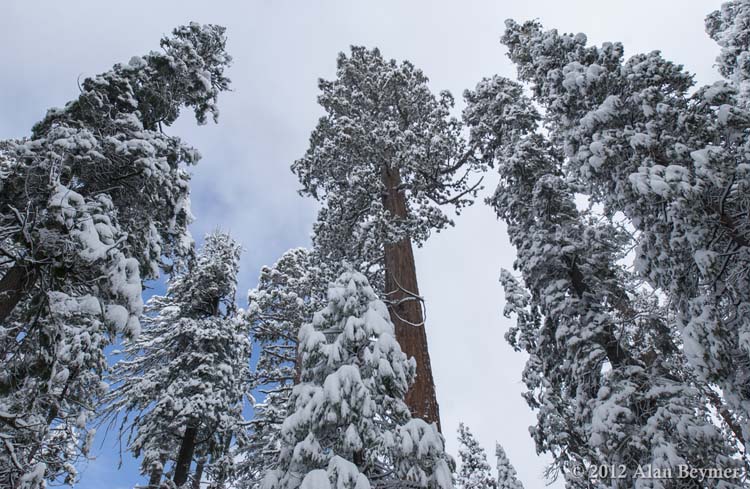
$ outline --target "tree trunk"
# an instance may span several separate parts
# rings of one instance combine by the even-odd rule
[[[36,281],[37,275],[32,267],[27,266],[15,265],[6,271],[5,275],[0,280],[0,322],[4,322],[16,306],[32,289]]]
[[[435,422],[439,431],[441,428],[439,410],[431,367],[424,322],[424,316],[418,288],[412,244],[408,237],[398,242],[385,245],[385,291],[391,318],[395,327],[396,338],[403,352],[416,360],[416,380],[407,392],[405,401],[414,417],[422,418],[429,423]],[[384,198],[384,206],[395,218],[403,218],[407,217],[406,198],[403,190],[398,190],[401,183],[399,171],[385,169],[383,177],[386,192]]]
[[[202,476],[203,474],[205,463],[205,458],[201,458],[198,462],[196,466],[196,470],[193,478],[192,485],[192,489],[200,489]]]
[[[294,368],[295,368],[294,385],[298,385],[301,381],[302,363],[302,353],[299,344],[297,344],[296,351],[296,356]]]
[[[185,430],[175,466],[175,472],[173,480],[178,487],[182,486],[187,480],[196,445],[197,429],[196,425],[190,424]]]

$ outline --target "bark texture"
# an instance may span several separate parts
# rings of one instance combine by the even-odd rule
[[[201,485],[201,482],[205,465],[205,458],[201,458],[197,464],[195,473],[193,478],[192,485],[192,489],[200,489]]]
[[[197,433],[197,427],[191,424],[186,428],[175,465],[175,471],[173,481],[179,487],[183,485],[187,480],[195,449]]]
[[[441,428],[439,410],[430,361],[422,304],[420,300],[412,244],[410,239],[406,238],[398,242],[385,245],[385,291],[391,319],[395,327],[396,338],[403,352],[416,360],[416,380],[407,393],[405,400],[413,415],[430,423],[435,422],[439,431]],[[396,218],[407,217],[406,196],[400,186],[401,182],[398,170],[391,169],[385,171],[383,177],[386,190],[384,197],[384,207]]]
[[[4,322],[8,317],[16,306],[32,289],[36,281],[36,273],[30,267],[19,265],[15,265],[8,270],[0,281],[0,322]]]

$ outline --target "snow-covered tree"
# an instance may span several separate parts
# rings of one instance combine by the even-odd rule
[[[107,197],[117,211],[118,221],[126,234],[121,248],[138,260],[143,278],[155,278],[164,258],[177,258],[190,252],[191,239],[186,227],[191,219],[189,207],[189,174],[185,167],[197,163],[201,155],[176,137],[167,135],[162,128],[173,124],[183,107],[193,108],[199,124],[205,123],[208,113],[217,118],[216,100],[219,92],[227,89],[229,81],[223,74],[231,59],[224,49],[226,40],[222,26],[192,24],[175,29],[172,36],[161,40],[163,51],[132,58],[128,64],[117,64],[109,71],[83,81],[79,97],[61,109],[51,109],[43,120],[36,124],[29,139],[9,143],[15,162],[4,172],[0,202],[0,227],[9,243],[4,255],[13,259],[13,266],[0,281],[0,293],[20,289],[22,298],[32,292],[37,280],[45,282],[67,264],[64,244],[76,251],[87,247],[67,234],[65,227],[43,226],[50,207],[57,205],[53,197],[62,191],[77,194],[87,201],[95,201],[100,196]],[[16,305],[3,294],[0,304],[0,321],[6,318]]]
[[[517,478],[516,470],[515,469],[508,458],[502,446],[498,443],[496,443],[496,464],[498,476],[496,485],[497,489],[524,489],[523,485]]]
[[[705,395],[685,367],[671,314],[635,275],[619,264],[632,244],[632,238],[613,220],[576,206],[573,187],[564,178],[568,168],[559,148],[538,129],[541,117],[519,84],[497,77],[481,81],[475,91],[467,92],[466,122],[488,165],[495,164],[501,179],[494,196],[487,200],[506,223],[510,240],[518,252],[514,267],[521,272],[523,284],[505,270],[500,277],[506,291],[506,315],[515,314],[518,323],[505,336],[515,348],[530,353],[523,377],[529,390],[524,396],[537,413],[537,425],[531,429],[539,451],[552,454],[551,473],[563,472],[568,488],[591,487],[592,482],[571,471],[571,467],[625,466],[623,479],[605,474],[593,487],[621,488],[650,483],[647,475],[636,471],[640,467],[677,470],[678,465],[737,467],[736,448],[726,440],[723,431],[712,423]],[[739,480],[707,481],[709,487],[739,487]],[[661,487],[685,487],[698,481],[666,480]]]
[[[440,206],[451,203],[458,210],[470,203],[477,186],[469,184],[470,172],[478,166],[471,150],[467,149],[461,136],[461,123],[448,115],[454,103],[452,96],[445,91],[436,96],[429,89],[427,77],[411,63],[384,59],[378,49],[352,47],[349,55],[341,53],[337,61],[337,76],[333,81],[320,80],[318,101],[326,112],[311,135],[309,148],[304,156],[291,166],[303,185],[302,193],[316,198],[323,204],[314,228],[313,246],[327,264],[346,261],[367,276],[388,304],[402,350],[417,360],[417,380],[407,396],[407,403],[415,416],[440,423],[433,382],[411,244],[421,245],[433,230],[440,230],[452,223]]]
[[[471,432],[463,423],[459,423],[458,434],[460,469],[456,482],[457,488],[468,489],[496,489],[497,483],[490,471],[490,465],[488,464],[485,450],[481,447]]]
[[[726,1],[720,9],[711,13],[706,19],[706,30],[710,37],[720,45],[721,51],[717,59],[717,68],[721,75],[729,81],[738,93],[738,101],[745,106],[750,98],[750,53],[748,49],[750,45],[749,31],[750,13],[750,3],[745,0]]]
[[[746,161],[750,142],[747,82],[750,2],[743,0],[729,2],[707,18],[707,32],[723,47],[716,63],[725,79],[690,92],[694,78],[680,66],[666,60],[656,51],[623,59],[623,46],[617,42],[588,47],[585,35],[561,34],[554,30],[545,31],[538,22],[516,23],[508,20],[503,40],[522,80],[530,83],[534,98],[545,111],[545,122],[553,142],[565,151],[565,180],[594,203],[602,206],[606,216],[623,215],[635,232],[634,270],[668,300],[681,338],[681,348],[701,381],[720,390],[724,422],[731,427],[738,442],[747,445],[750,435],[750,224],[747,209],[750,204],[750,167]]]
[[[230,59],[224,50],[224,28],[192,24],[178,28],[160,42],[164,51],[132,58],[128,64],[116,64],[110,71],[83,81],[79,97],[61,109],[52,109],[25,140],[4,142],[0,157],[0,354],[5,366],[0,376],[0,416],[4,441],[0,446],[0,485],[16,486],[21,482],[34,488],[44,479],[75,479],[74,456],[87,453],[86,428],[97,395],[102,394],[101,376],[107,365],[102,350],[119,333],[131,337],[138,333],[141,310],[141,280],[155,277],[165,261],[176,262],[190,253],[191,241],[186,227],[190,221],[187,166],[196,163],[199,153],[162,129],[174,122],[182,108],[191,107],[200,123],[218,113],[215,104],[218,93],[227,88],[229,80],[222,74]]]
[[[421,487],[452,488],[451,474],[444,451],[444,442],[435,425],[411,417],[403,398],[415,372],[414,361],[407,359],[394,338],[394,328],[385,305],[377,296],[364,276],[358,272],[346,271],[329,287],[326,307],[316,313],[312,322],[302,326],[299,336],[302,369],[300,383],[294,386],[289,403],[290,414],[282,424],[281,445],[277,468],[266,473],[261,487],[268,489],[316,488],[320,489],[345,487],[363,489],[404,480]]]
[[[215,481],[228,477],[228,448],[234,437],[244,437],[244,424],[242,414],[244,396],[249,382],[250,345],[246,321],[236,312],[234,303],[240,248],[228,235],[217,232],[207,236],[203,248],[185,272],[176,275],[169,281],[166,296],[153,296],[148,304],[141,335],[125,344],[124,358],[115,365],[111,379],[115,388],[106,396],[106,414],[120,417],[120,434],[135,457],[142,457],[142,470],[152,476],[152,484],[158,483],[165,463],[173,462],[173,480],[177,486],[186,483],[192,460],[204,460],[199,466]]]
[[[253,417],[249,424],[248,440],[239,450],[238,472],[244,486],[253,487],[258,485],[265,471],[275,468],[278,460],[281,426],[288,414],[287,405],[293,385],[299,380],[298,344],[297,339],[302,325],[312,321],[314,312],[324,307],[328,283],[325,267],[318,263],[313,253],[301,247],[287,251],[272,267],[263,267],[257,287],[249,292],[247,316],[252,339],[259,347],[258,360],[252,375],[252,387],[260,391],[264,398],[255,404]]]

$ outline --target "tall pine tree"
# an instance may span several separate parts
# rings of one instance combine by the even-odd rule
[[[722,394],[714,394],[727,425],[731,427],[738,442],[747,446],[750,433],[750,335],[750,219],[747,214],[750,174],[746,156],[750,142],[747,105],[748,14],[750,6],[747,0],[731,1],[707,18],[707,30],[723,49],[716,62],[724,79],[693,91],[693,77],[680,66],[664,59],[657,51],[624,59],[621,43],[606,43],[599,47],[587,45],[586,35],[561,34],[554,30],[545,31],[538,22],[516,23],[509,20],[503,40],[523,82],[530,82],[535,101],[543,107],[550,136],[566,152],[566,180],[604,209],[605,216],[623,215],[635,231],[634,268],[640,276],[668,299],[684,352],[698,378]]]
[[[160,42],[164,52],[151,52],[82,82],[80,95],[63,108],[50,110],[42,121],[35,125],[29,139],[1,143],[0,162],[0,355],[4,363],[0,381],[0,413],[4,442],[0,446],[0,485],[37,487],[45,479],[74,480],[76,456],[86,454],[93,432],[86,430],[97,396],[103,392],[101,378],[108,366],[102,350],[120,333],[130,338],[138,333],[141,310],[141,280],[158,276],[159,270],[191,253],[188,166],[198,162],[198,152],[164,131],[186,107],[194,110],[199,124],[217,115],[216,98],[229,84],[223,73],[231,58],[225,51],[224,27],[193,24],[179,27]]]
[[[501,178],[496,193],[488,201],[508,226],[508,235],[518,254],[514,266],[522,274],[523,286],[507,271],[500,276],[506,290],[506,315],[516,314],[517,324],[506,336],[514,347],[530,353],[523,377],[529,390],[524,396],[537,413],[538,424],[531,430],[539,452],[549,452],[554,460],[550,473],[563,473],[569,488],[588,488],[592,482],[571,471],[571,467],[625,466],[622,479],[606,473],[597,483],[619,488],[648,483],[648,475],[637,472],[639,467],[676,470],[679,465],[737,467],[736,450],[711,420],[707,400],[684,366],[671,318],[634,275],[620,265],[632,240],[614,221],[576,207],[573,187],[562,177],[567,169],[560,151],[538,128],[541,117],[518,84],[498,77],[481,81],[476,90],[467,94],[466,121],[488,164],[496,164]],[[662,480],[663,487],[699,487],[699,480]],[[740,481],[730,478],[710,481],[713,486],[732,487]]]
[[[246,444],[239,448],[239,477],[242,485],[256,488],[266,471],[276,468],[280,446],[281,425],[288,414],[288,403],[294,384],[299,381],[301,368],[298,350],[298,336],[302,324],[312,322],[314,312],[322,308],[325,301],[329,275],[314,254],[302,248],[288,250],[272,267],[263,267],[257,287],[249,292],[246,319],[249,323],[252,339],[259,347],[258,360],[252,375],[251,385],[265,397],[254,405],[254,414],[249,423],[248,439]]]
[[[228,235],[216,232],[207,236],[202,249],[186,271],[173,277],[169,282],[166,296],[154,296],[148,303],[142,335],[127,344],[124,351],[125,358],[116,364],[111,380],[116,386],[107,397],[106,413],[121,417],[120,436],[126,440],[127,448],[137,457],[142,457],[142,470],[150,475],[150,485],[158,484],[165,464],[173,461],[172,479],[178,487],[187,482],[193,460],[200,460],[198,467],[213,480],[221,482],[230,476],[232,462],[228,450],[233,438],[244,436],[243,403],[249,380],[250,346],[246,322],[235,310],[235,294],[240,248]]]
[[[368,276],[388,305],[401,349],[417,361],[417,379],[407,395],[407,402],[414,415],[439,424],[439,413],[430,364],[421,298],[419,294],[412,245],[421,245],[433,230],[443,229],[452,222],[440,207],[448,203],[459,209],[470,203],[477,186],[469,183],[469,173],[479,165],[461,137],[461,123],[448,115],[454,102],[448,91],[435,95],[429,90],[427,77],[410,63],[384,59],[379,50],[353,46],[349,55],[342,53],[338,56],[336,78],[330,81],[320,80],[319,102],[326,112],[311,135],[309,150],[291,166],[304,186],[302,191],[323,203],[315,227],[314,246],[326,263],[346,261]]]

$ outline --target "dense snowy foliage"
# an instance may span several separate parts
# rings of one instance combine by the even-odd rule
[[[198,161],[198,152],[162,130],[176,120],[182,107],[192,107],[200,124],[218,112],[215,105],[218,93],[227,89],[229,80],[222,73],[231,59],[225,52],[224,28],[192,24],[178,28],[160,42],[164,52],[154,52],[114,66],[110,71],[82,81],[79,97],[61,109],[51,109],[26,140],[3,142],[0,159],[0,356],[5,364],[0,379],[0,420],[3,424],[3,442],[0,446],[0,485],[36,487],[45,479],[75,480],[75,457],[87,454],[94,431],[86,431],[97,396],[105,391],[100,378],[108,366],[102,349],[119,333],[129,337],[137,336],[142,309],[141,280],[156,277],[165,260],[176,262],[191,252],[188,174],[185,167]]]
[[[497,485],[496,480],[492,476],[485,451],[479,444],[472,433],[463,423],[459,423],[458,434],[460,468],[456,482],[456,486],[461,489],[495,489]]]
[[[301,193],[313,197],[322,203],[314,229],[313,241],[315,252],[327,263],[347,262],[366,275],[388,306],[401,349],[417,361],[417,378],[407,394],[406,400],[413,414],[440,426],[439,409],[433,381],[424,322],[424,310],[418,287],[412,245],[422,245],[433,230],[440,230],[453,223],[442,207],[450,205],[457,211],[471,203],[479,184],[470,182],[472,171],[483,168],[463,139],[461,122],[449,115],[454,103],[451,93],[432,94],[425,75],[411,63],[384,59],[378,49],[352,47],[349,55],[342,53],[338,56],[336,77],[333,81],[320,80],[318,101],[326,112],[311,135],[307,153],[291,166],[303,185]]]
[[[323,203],[315,228],[314,243],[325,261],[333,263],[345,260],[370,276],[371,267],[382,269],[383,245],[408,238],[417,244],[423,243],[433,229],[441,230],[452,222],[440,206],[449,202],[459,209],[471,202],[475,188],[469,184],[469,171],[477,167],[462,139],[460,122],[449,115],[455,100],[445,91],[436,96],[429,90],[427,77],[411,63],[384,59],[378,49],[352,47],[350,55],[341,53],[337,61],[337,78],[331,81],[320,80],[318,101],[326,112],[311,135],[309,150],[292,167],[303,185],[303,194],[312,196]],[[406,197],[403,214],[388,208],[384,196],[390,189]]]
[[[606,473],[594,487],[631,487],[651,480],[637,475],[639,466],[677,470],[678,465],[736,467],[736,448],[710,420],[707,400],[686,369],[673,330],[674,315],[664,308],[635,275],[618,264],[631,245],[631,236],[612,221],[589,211],[579,211],[574,200],[574,187],[564,179],[570,169],[554,141],[550,141],[538,130],[541,117],[518,84],[499,77],[482,80],[475,91],[466,93],[468,105],[465,115],[473,140],[479,144],[488,164],[496,165],[501,179],[495,195],[488,201],[508,226],[508,236],[518,252],[514,267],[522,273],[523,286],[507,271],[500,277],[506,290],[506,315],[516,314],[517,324],[506,336],[513,346],[530,354],[524,373],[527,402],[538,411],[538,425],[531,430],[539,451],[550,452],[554,458],[551,473],[563,472],[568,487],[592,487],[590,479],[574,472],[575,467],[626,466],[623,479]],[[660,487],[684,487],[684,480],[667,480]],[[732,487],[732,479],[710,483],[724,487]]]
[[[179,483],[180,462],[186,462],[189,466],[193,458],[203,460],[204,470],[212,481],[223,481],[230,475],[233,462],[228,455],[228,447],[234,437],[244,435],[244,425],[242,415],[243,401],[249,380],[250,346],[246,320],[236,313],[234,302],[240,248],[227,234],[215,233],[207,236],[204,246],[187,270],[170,279],[166,296],[154,296],[147,305],[142,334],[125,344],[124,359],[115,365],[111,379],[114,387],[106,399],[106,412],[121,422],[120,435],[133,455],[142,459],[142,472],[159,475],[165,463],[174,462],[174,480]],[[191,445],[192,452],[183,460],[183,451]]]
[[[165,132],[187,108],[201,125],[218,118],[217,97],[229,88],[225,28],[190,23],[161,40],[161,49],[82,81],[77,99],[48,112],[27,138],[0,143],[0,488],[33,489],[78,482],[78,467],[92,452],[94,416],[115,429],[122,445],[137,460],[150,488],[343,489],[524,489],[501,444],[496,444],[496,478],[479,443],[462,423],[458,428],[460,471],[445,452],[412,247],[452,224],[450,215],[473,203],[481,181],[474,173],[497,170],[498,188],[486,201],[503,222],[517,253],[513,271],[501,270],[506,316],[515,320],[505,336],[512,348],[529,356],[522,374],[524,398],[537,417],[529,431],[539,453],[552,458],[547,477],[562,478],[567,489],[738,489],[748,484],[730,473],[676,477],[681,468],[750,469],[750,0],[731,0],[705,19],[705,29],[721,50],[716,64],[721,80],[696,88],[691,74],[656,51],[625,58],[620,42],[589,46],[585,35],[545,30],[538,21],[508,22],[501,38],[521,83],[494,75],[466,92],[462,121],[452,116],[454,101],[449,92],[432,93],[426,76],[411,63],[385,59],[377,48],[354,47],[339,55],[333,80],[319,80],[321,116],[304,155],[291,165],[304,194],[320,202],[310,249],[289,249],[273,266],[264,267],[243,311],[235,305],[241,247],[227,233],[210,233],[198,253],[190,233],[190,169],[200,158],[198,151]],[[168,273],[167,291],[143,304],[143,283]],[[106,350],[121,342],[120,361],[112,368]],[[259,353],[251,370],[252,347]],[[252,420],[243,415],[252,403]]]
[[[407,359],[396,342],[386,306],[377,297],[364,276],[356,272],[345,272],[328,288],[327,305],[315,314],[313,322],[302,326],[299,335],[301,362],[300,383],[294,386],[289,403],[290,413],[282,425],[280,450],[277,468],[267,473],[261,486],[266,489],[292,489],[298,487],[316,489],[347,487],[363,489],[398,480],[410,481],[419,487],[452,488],[451,475],[441,436],[434,425],[419,419],[411,419],[403,398],[414,375],[414,362]]]
[[[301,326],[312,321],[314,312],[324,307],[328,283],[326,270],[307,249],[297,248],[287,251],[273,266],[262,268],[257,287],[249,292],[246,319],[249,323],[252,339],[260,348],[256,365],[252,375],[252,386],[265,397],[254,405],[254,414],[249,423],[250,428],[246,445],[240,448],[239,463],[242,484],[251,487],[257,485],[266,471],[276,467],[280,445],[281,422],[288,416],[287,405],[294,383],[299,380],[298,337]]]
[[[750,168],[748,161],[750,114],[747,110],[748,9],[748,1],[733,1],[707,18],[708,33],[723,47],[718,60],[719,71],[727,78],[691,92],[692,76],[656,52],[623,59],[623,46],[606,42],[600,47],[587,47],[585,35],[562,35],[555,31],[544,31],[536,21],[519,25],[509,20],[503,39],[523,81],[530,82],[534,98],[544,109],[549,136],[566,154],[565,177],[571,186],[602,206],[607,217],[623,215],[634,231],[635,273],[667,298],[675,326],[680,332],[682,349],[698,379],[719,388],[727,408],[726,424],[738,424],[735,435],[739,443],[747,444],[750,428],[750,335],[750,251],[749,242]]]
[[[502,446],[498,442],[496,445],[496,465],[498,475],[496,489],[524,489],[523,485],[517,478],[515,469],[510,462]]]
[[[479,444],[471,432],[463,423],[459,423],[458,433],[460,468],[456,482],[457,488],[470,489],[523,489],[523,485],[517,478],[515,469],[510,462],[501,445],[496,442],[496,458],[497,478],[493,477],[487,458],[486,452]]]

